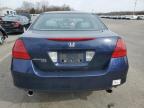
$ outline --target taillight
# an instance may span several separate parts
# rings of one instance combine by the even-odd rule
[[[16,40],[16,41],[13,48],[12,53],[12,57],[18,59],[22,59],[29,60],[30,58],[30,57],[28,53],[22,40],[20,39]]]
[[[112,55],[113,58],[123,57],[127,55],[126,45],[125,44],[124,40],[120,39],[117,40],[119,41],[117,41],[115,49]]]
[[[13,25],[15,27],[19,27],[21,25],[17,22],[14,22]]]

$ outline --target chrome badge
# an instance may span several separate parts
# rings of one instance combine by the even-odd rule
[[[70,42],[69,41],[68,46],[71,48],[75,47],[75,42]]]

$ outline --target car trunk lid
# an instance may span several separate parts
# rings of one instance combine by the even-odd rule
[[[80,35],[76,37],[76,35],[67,37],[64,35],[63,37],[53,36],[47,36],[36,37],[38,36],[33,37],[23,36],[22,39],[23,40],[28,51],[32,59],[32,62],[37,69],[44,71],[68,71],[66,70],[73,71],[80,71],[97,70],[101,70],[105,69],[108,65],[115,47],[118,37],[114,36],[110,35],[112,36],[107,35],[107,36],[100,34],[102,35],[94,34],[96,35],[87,36],[83,34],[83,37]],[[49,52],[56,52],[57,54],[57,60],[55,63],[50,56]],[[87,52],[94,52],[94,54],[91,60],[89,61],[86,60],[86,56]],[[103,32],[102,32],[100,33],[107,34]]]

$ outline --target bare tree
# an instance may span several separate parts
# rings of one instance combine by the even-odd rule
[[[21,8],[25,10],[29,10],[34,7],[34,4],[30,2],[24,1],[23,2]]]
[[[31,14],[38,14],[42,12],[51,11],[68,11],[72,10],[69,6],[64,4],[63,6],[50,6],[48,1],[44,0],[40,2],[31,3],[33,2],[27,2],[25,1],[23,2],[21,7],[19,8],[17,8],[17,12],[19,13],[23,12],[27,12]]]
[[[44,0],[43,0],[41,3],[41,8],[44,13],[46,11],[46,7],[47,9],[49,4],[48,1]]]

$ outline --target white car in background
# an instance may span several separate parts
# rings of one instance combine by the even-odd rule
[[[137,20],[138,18],[138,16],[134,15],[133,16],[132,15],[130,19],[133,20]]]

